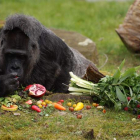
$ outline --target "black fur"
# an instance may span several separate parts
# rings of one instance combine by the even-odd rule
[[[90,63],[95,67],[93,63],[87,59],[77,51],[73,49],[68,46],[58,37],[51,31],[43,26],[41,23],[32,17],[23,15],[14,15],[9,17],[6,21],[5,25],[2,30],[0,39],[1,43],[0,56],[0,64],[2,70],[0,80],[0,96],[3,96],[8,93],[17,89],[18,85],[18,80],[19,80],[21,84],[25,86],[30,84],[37,83],[41,84],[45,86],[47,90],[51,90],[55,92],[67,92],[68,87],[65,85],[68,85],[70,79],[69,72],[72,71],[77,75],[81,77],[85,74],[86,69]],[[20,78],[15,80],[12,88],[9,87],[10,83],[6,82],[9,85],[3,84],[7,80],[7,76],[13,78],[18,72],[13,71],[7,74],[5,69],[7,62],[9,66],[10,64],[5,59],[6,57],[4,53],[6,49],[12,49],[12,51],[17,50],[21,50],[26,52],[27,57],[26,64],[20,66],[23,72]],[[13,42],[8,45],[3,45],[2,42],[5,39],[9,40],[5,44],[8,42]],[[18,43],[20,38],[23,43]],[[28,41],[22,41],[22,37],[24,39]],[[13,43],[13,46],[9,45]],[[10,90],[4,90],[8,88]],[[19,53],[18,55],[17,59],[19,57]],[[29,39],[25,39],[26,37]],[[23,33],[23,37],[22,36]]]

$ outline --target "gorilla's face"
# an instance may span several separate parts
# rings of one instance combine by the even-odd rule
[[[15,29],[11,31],[7,31],[4,36],[2,40],[1,39],[2,54],[3,70],[5,74],[16,73],[19,78],[19,80],[22,80],[25,75],[25,73],[27,70],[28,65],[30,60],[30,56],[28,48],[29,48],[30,42],[29,44],[29,39],[22,31],[18,29]]]

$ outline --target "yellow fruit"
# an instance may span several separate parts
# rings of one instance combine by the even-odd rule
[[[48,104],[52,104],[52,101],[49,101]]]
[[[44,106],[46,105],[46,102],[44,102],[40,103]]]
[[[40,99],[38,102],[37,100],[37,105],[42,104],[42,101]]]
[[[15,111],[19,108],[18,107],[17,105],[12,105],[9,107],[4,106],[6,105],[2,105],[1,108],[2,110],[11,111]]]
[[[50,101],[46,99],[45,101],[47,105]]]
[[[69,102],[68,101],[67,106],[71,107],[73,105],[71,104],[73,103]]]
[[[76,106],[76,104],[73,104],[73,108],[77,107]]]
[[[98,105],[95,103],[91,104],[95,107]]]
[[[78,102],[75,108],[74,107],[74,111],[78,111],[82,109],[83,109],[84,105],[82,102]]]
[[[40,104],[37,106],[40,108],[44,107]]]

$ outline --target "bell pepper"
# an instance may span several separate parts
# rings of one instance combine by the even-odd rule
[[[74,111],[78,111],[82,109],[83,109],[84,105],[82,102],[78,102],[75,108],[74,107]]]

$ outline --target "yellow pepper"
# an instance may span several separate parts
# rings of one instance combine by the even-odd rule
[[[82,109],[83,109],[84,105],[82,102],[78,102],[75,108],[74,107],[74,111],[78,111]]]

